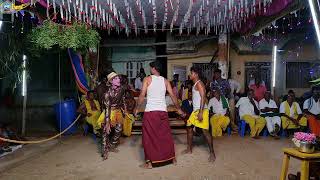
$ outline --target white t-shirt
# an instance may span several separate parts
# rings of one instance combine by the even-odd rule
[[[214,97],[209,100],[208,108],[209,110],[212,106],[213,113],[216,114],[225,115],[227,111],[227,109],[223,109],[223,104],[220,98],[220,101]],[[227,100],[226,102],[228,103]],[[229,108],[229,103],[228,106]]]
[[[248,97],[241,97],[237,103],[236,106],[236,108],[239,108],[239,113],[241,119],[243,117],[241,116],[248,115],[255,115],[254,107],[251,103]],[[257,108],[259,107],[258,104],[258,103],[255,99],[254,102]]]
[[[266,107],[274,109],[274,108],[278,108],[274,100],[270,99],[269,102],[269,104],[263,97],[263,99],[259,101],[259,106],[260,110],[262,110],[266,108]],[[273,113],[272,111],[270,112],[265,112],[268,113]],[[262,113],[260,114],[266,114],[264,113],[260,112]]]
[[[142,82],[140,78],[138,76],[135,80],[135,89],[137,89],[141,90],[142,88]]]
[[[294,104],[296,105],[297,109],[297,111],[298,115],[302,114],[301,108],[300,107],[298,103],[297,102],[293,102],[292,106],[290,108],[290,115],[288,116],[293,117],[294,117]],[[286,101],[285,101],[281,103],[280,108],[280,113],[286,114],[285,113],[285,105]]]
[[[316,115],[320,114],[320,100],[318,100],[318,102],[315,101],[313,97],[310,98],[306,100],[305,101],[303,105],[303,109],[306,110],[307,110],[311,113],[315,115]]]

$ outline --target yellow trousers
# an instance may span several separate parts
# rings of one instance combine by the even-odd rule
[[[123,124],[123,134],[126,136],[131,136],[132,132],[132,125],[134,121],[134,117],[133,114],[126,114]]]
[[[263,129],[266,124],[266,120],[263,117],[250,115],[243,115],[242,118],[248,125],[249,123],[250,130],[251,130],[250,134],[252,138],[253,137],[259,134],[260,134],[260,133]]]
[[[217,137],[222,136],[223,132],[224,131],[225,131],[230,122],[230,118],[226,116],[218,114],[213,115],[210,119],[210,123],[212,128],[212,135],[213,137]]]
[[[300,128],[292,122],[292,121],[287,118],[282,116],[281,118],[282,124],[283,129],[295,129]],[[302,117],[299,122],[299,125],[302,126],[307,126],[307,119],[306,117]],[[298,116],[295,116],[297,117],[294,117],[296,120]]]
[[[101,112],[99,111],[91,111],[91,115],[90,117],[86,117],[86,120],[88,124],[92,125],[94,133],[96,134],[100,128],[99,123],[98,125],[98,120],[101,114]]]

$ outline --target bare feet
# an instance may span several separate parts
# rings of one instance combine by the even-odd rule
[[[148,169],[152,169],[153,167],[152,168],[152,163],[151,162],[147,162],[145,163],[140,165],[139,167],[141,168]]]
[[[216,159],[216,157],[214,153],[211,153],[208,159],[210,163],[213,163]]]
[[[254,139],[260,139],[260,136],[253,136],[255,137],[251,137]]]
[[[192,154],[192,150],[188,149],[187,149],[181,152],[183,153],[180,154]]]

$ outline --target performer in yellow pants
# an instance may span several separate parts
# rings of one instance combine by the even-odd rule
[[[224,131],[225,131],[230,122],[230,118],[226,116],[217,114],[213,115],[210,119],[210,121],[212,128],[212,135],[213,137],[217,137],[222,136],[223,132]]]
[[[187,122],[187,125],[188,127],[194,125],[196,127],[207,130],[209,129],[209,111],[208,109],[204,109],[203,112],[203,118],[200,122],[197,117],[198,117],[199,110],[193,111],[189,118]]]
[[[243,114],[242,119],[246,121],[247,124],[248,122],[251,131],[250,133],[251,137],[254,137],[260,134],[260,133],[263,129],[266,124],[266,120],[262,117],[253,115],[244,115]]]

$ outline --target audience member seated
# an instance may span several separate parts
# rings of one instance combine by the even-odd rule
[[[87,94],[86,98],[83,103],[82,103],[78,109],[78,112],[82,114],[83,115],[85,115],[86,121],[88,124],[92,125],[94,133],[97,134],[99,133],[99,129],[101,128],[101,124],[98,123],[98,119],[101,113],[101,111],[100,106],[98,101],[94,99],[94,92],[92,91],[88,91]]]
[[[208,109],[210,110],[210,114],[212,114],[210,120],[210,122],[212,130],[212,135],[213,137],[217,137],[222,136],[223,131],[225,131],[230,122],[229,113],[229,108],[228,101],[225,97],[221,95],[221,93],[219,89],[215,89],[214,91],[213,89],[213,98],[211,98],[208,104]]]
[[[301,127],[304,130],[307,125],[307,119],[304,117],[303,116],[301,109],[298,103],[296,102],[295,101],[295,94],[292,90],[287,96],[287,100],[281,103],[280,107],[280,111],[282,123],[282,128],[285,130],[290,129],[288,130],[296,129]]]
[[[188,91],[188,98],[182,101],[182,104],[181,109],[187,114],[187,118],[186,116],[187,120],[191,114],[193,110],[192,99],[192,91]]]
[[[181,96],[182,101],[188,99],[189,90],[190,91],[192,91],[192,85],[193,85],[192,81],[188,80],[185,82],[185,86],[183,86],[182,90],[181,88],[182,93],[181,91],[182,96],[181,94],[182,98]]]
[[[320,137],[320,99],[319,101],[320,95],[320,87],[313,87],[312,90],[312,97],[306,100],[305,101],[303,105],[304,113],[305,113],[308,120],[308,123],[312,133],[319,137]]]
[[[264,95],[266,91],[267,91],[266,86],[261,83],[261,79],[260,78],[256,78],[255,81],[255,83],[251,85],[250,86],[249,88],[254,90],[254,99],[259,102],[260,100],[264,98]]]
[[[244,120],[245,122],[249,124],[250,128],[251,129],[250,134],[252,138],[258,138],[260,133],[263,129],[266,123],[265,119],[263,117],[259,116],[260,113],[258,103],[253,97],[254,97],[254,92],[251,88],[248,92],[248,93],[247,97],[241,97],[237,103],[236,106],[236,112],[239,112],[240,119]]]
[[[271,136],[278,138],[277,137],[279,136],[277,135],[280,130],[281,124],[281,118],[279,117],[278,108],[274,100],[271,99],[271,93],[268,91],[267,91],[264,96],[264,97],[259,103],[259,107],[261,112],[260,116],[265,118],[267,128]]]

